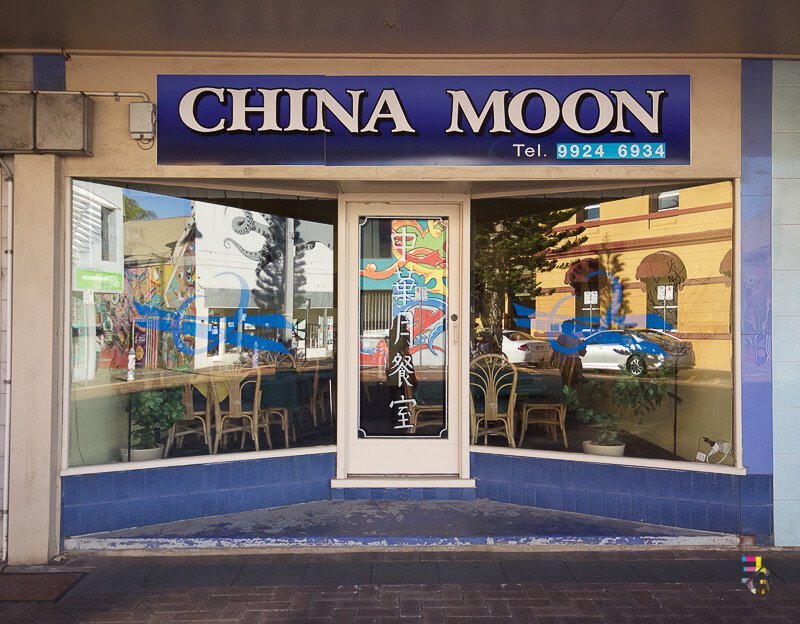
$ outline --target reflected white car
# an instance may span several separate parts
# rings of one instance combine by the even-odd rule
[[[643,376],[649,371],[665,368],[686,369],[695,367],[695,354],[691,341],[680,339],[662,331],[650,329],[638,329],[634,330],[607,330],[591,335],[591,342],[585,346],[585,355],[581,355],[583,369],[617,370],[626,370],[636,376]]]
[[[547,341],[536,339],[531,335],[524,332],[513,330],[504,330],[503,337],[502,352],[512,364],[526,364],[540,366],[545,366],[549,364],[552,358],[553,350]]]

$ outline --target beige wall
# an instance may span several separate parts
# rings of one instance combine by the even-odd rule
[[[12,326],[13,375],[11,391],[9,501],[9,542],[8,561],[12,564],[44,563],[58,551],[58,502],[61,440],[60,429],[64,335],[62,270],[66,256],[63,247],[63,183],[61,159],[50,155],[18,155],[15,159],[14,214],[14,276],[12,296],[12,313],[17,322]]]

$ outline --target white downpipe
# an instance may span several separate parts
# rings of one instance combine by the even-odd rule
[[[10,442],[10,431],[11,353],[11,339],[12,299],[13,253],[7,253],[7,272],[4,287],[6,298],[6,308],[4,316],[4,321],[7,331],[7,338],[5,348],[6,371],[7,379],[0,380],[7,385],[7,390],[3,416],[5,424],[3,474],[3,493],[2,508],[0,512],[2,516],[2,556],[0,560],[6,561],[8,553],[8,528],[9,494]],[[7,183],[7,229],[8,251],[13,251],[13,176],[4,159],[0,158],[4,178]]]

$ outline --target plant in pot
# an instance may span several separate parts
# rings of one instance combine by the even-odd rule
[[[587,453],[616,456],[624,455],[625,444],[618,441],[620,422],[625,415],[632,414],[641,426],[646,415],[659,407],[667,395],[667,387],[662,377],[656,375],[646,378],[639,378],[624,370],[611,385],[612,410],[607,410],[595,406],[607,404],[606,384],[601,381],[588,381],[582,388],[580,394],[575,388],[564,386],[562,396],[562,402],[567,408],[572,410],[583,423],[593,423],[596,427],[594,436],[591,440],[583,442],[583,450]],[[592,398],[593,407],[587,407],[581,396]]]
[[[161,435],[167,431],[176,423],[185,417],[185,408],[182,398],[182,390],[180,387],[161,390],[149,390],[136,393],[131,402],[131,460],[138,461],[145,459],[157,459],[163,455],[163,444],[159,444]],[[127,449],[123,449],[123,460],[127,460]]]

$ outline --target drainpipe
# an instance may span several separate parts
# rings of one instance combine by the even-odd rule
[[[0,380],[5,385],[7,390],[3,416],[5,424],[3,471],[3,491],[2,508],[0,512],[2,519],[2,551],[0,560],[6,561],[8,552],[8,526],[9,492],[10,440],[10,412],[11,366],[11,322],[12,304],[11,300],[12,294],[11,288],[13,271],[13,251],[13,175],[4,159],[0,157],[4,180],[7,182],[7,238],[8,242],[7,257],[7,272],[4,287],[6,298],[6,308],[4,318],[7,331],[7,338],[5,348],[6,373],[7,379]]]

